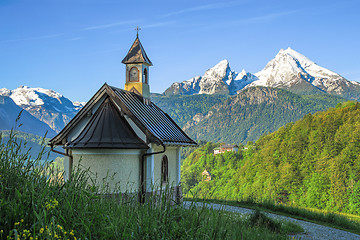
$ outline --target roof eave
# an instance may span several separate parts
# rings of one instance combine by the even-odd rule
[[[70,132],[78,123],[88,112],[92,110],[92,108],[97,102],[105,93],[109,93],[109,91],[113,91],[111,89],[107,83],[104,83],[104,84],[94,95],[85,105],[70,121],[58,134],[49,141],[49,145],[54,146],[64,145],[64,141]]]

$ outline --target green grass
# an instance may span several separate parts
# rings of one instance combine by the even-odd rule
[[[155,198],[151,198],[144,204],[139,204],[136,199],[109,197],[104,197],[108,190],[91,183],[88,171],[78,169],[74,170],[71,181],[63,182],[61,174],[53,164],[45,164],[41,160],[41,154],[35,159],[29,155],[29,149],[22,143],[16,140],[16,132],[11,132],[9,139],[6,143],[0,139],[0,239],[287,239],[286,227],[280,226],[281,231],[274,231],[262,225],[252,225],[248,219],[228,212],[212,210],[205,207],[197,207],[193,203],[188,209],[181,205],[175,206],[165,195]]]
[[[185,198],[185,200],[192,201],[202,201],[222,204],[247,208],[264,211],[280,215],[282,215],[302,220],[304,220],[331,227],[348,231],[353,233],[360,234],[360,217],[355,215],[345,214],[326,211],[321,210],[317,209],[312,209],[289,206],[284,205],[280,204],[275,204],[269,201],[260,202],[256,202],[252,200],[233,201],[231,200],[207,199]]]
[[[304,232],[304,229],[300,226],[294,223],[288,221],[276,220],[273,219],[265,215],[264,213],[260,212],[260,210],[256,209],[249,217],[248,221],[251,227],[262,227],[267,229],[271,231],[272,232],[290,234]]]

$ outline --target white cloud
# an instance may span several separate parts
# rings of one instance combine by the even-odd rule
[[[14,42],[25,41],[38,40],[47,39],[56,38],[63,35],[64,34],[54,34],[50,35],[46,35],[34,37],[26,38],[17,39],[7,40],[0,41],[0,43],[5,43]]]
[[[164,18],[176,15],[192,12],[208,10],[214,9],[227,8],[232,7],[237,5],[241,5],[245,2],[239,3],[239,1],[233,1],[231,2],[225,2],[209,4],[202,5],[190,8],[183,9],[178,11],[172,12],[161,16],[161,18]]]
[[[132,20],[128,21],[123,21],[112,23],[101,25],[92,26],[84,28],[83,30],[93,30],[109,28],[115,27],[123,25],[131,24],[139,22],[141,20]]]

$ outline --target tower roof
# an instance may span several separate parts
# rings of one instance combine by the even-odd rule
[[[126,64],[133,63],[145,63],[151,66],[152,66],[152,63],[148,57],[139,39],[138,34],[134,42],[125,58],[122,61],[122,63]]]

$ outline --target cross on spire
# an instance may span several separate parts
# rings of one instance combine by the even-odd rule
[[[138,38],[138,33],[141,29],[138,25],[134,30],[138,31],[137,32],[137,36]]]

